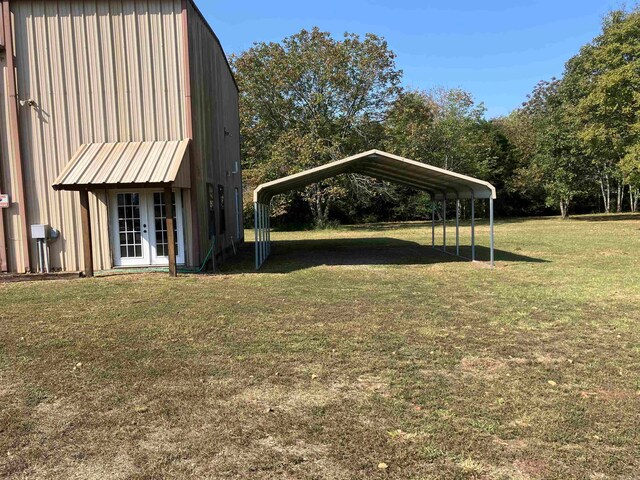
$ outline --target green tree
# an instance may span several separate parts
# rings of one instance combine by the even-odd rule
[[[385,150],[422,162],[461,173],[486,178],[491,171],[496,171],[497,159],[496,155],[501,155],[496,132],[491,123],[484,119],[485,107],[481,104],[476,103],[471,94],[460,89],[437,88],[427,91],[419,91],[411,90],[402,92],[391,107],[385,123]],[[389,189],[397,204],[404,207],[393,209],[394,214],[404,219],[413,216],[418,218],[426,213],[425,207],[427,203],[424,193],[394,186]]]
[[[558,205],[563,218],[568,217],[570,205],[575,198],[583,193],[590,177],[589,163],[580,148],[566,100],[563,96],[562,80],[553,79],[552,81],[540,81],[523,107],[521,114],[525,115],[535,134],[535,150],[534,157],[527,171],[522,172],[523,179],[532,183],[539,181],[545,190],[547,206]]]
[[[546,194],[543,186],[541,170],[535,166],[537,150],[536,135],[532,117],[521,110],[515,110],[505,117],[495,119],[491,122],[496,132],[497,142],[501,147],[502,152],[496,167],[491,173],[491,181],[499,191],[499,198],[498,207],[506,214],[510,216],[527,215],[538,215],[545,212],[546,202]]]
[[[245,168],[258,170],[262,181],[290,174],[356,153],[377,143],[381,129],[375,125],[381,122],[389,104],[398,92],[401,75],[395,64],[395,56],[383,38],[368,33],[364,38],[347,32],[341,40],[336,40],[328,33],[314,28],[310,31],[304,30],[278,43],[259,43],[231,60],[241,92],[240,108]],[[342,193],[341,180],[330,180],[308,188],[304,194],[313,212],[316,224],[321,225],[328,221],[330,207]]]
[[[426,92],[416,91],[404,91],[397,98],[390,109],[385,122],[385,148],[391,152],[419,161],[426,161],[430,155],[430,151],[437,112],[437,107]]]
[[[403,92],[394,103],[385,122],[386,132],[386,148],[398,154],[439,167],[471,175],[486,176],[490,166],[493,140],[488,122],[484,119],[485,107],[475,102],[471,94],[460,89],[448,89],[438,88],[426,92],[416,91]]]
[[[621,211],[625,183],[631,185],[632,206],[634,193],[639,186],[634,181],[633,173],[638,167],[638,151],[640,143],[640,10],[636,8],[630,11],[614,10],[603,20],[602,33],[582,48],[578,54],[567,62],[563,82],[563,94],[566,98],[569,115],[586,152],[593,161],[598,170],[605,211],[609,212],[611,207],[611,181],[615,182],[617,194],[617,210]]]

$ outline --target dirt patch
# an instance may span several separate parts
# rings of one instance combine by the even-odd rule
[[[488,375],[495,374],[503,370],[506,366],[504,361],[488,357],[463,357],[460,362],[460,367],[462,371],[466,373]]]
[[[507,451],[512,453],[516,452],[520,452],[525,449],[529,446],[528,442],[522,439],[504,439],[496,437],[494,438],[494,442],[502,447]]]
[[[65,431],[72,427],[74,421],[80,414],[80,410],[75,406],[64,399],[53,399],[53,401],[47,401],[39,404],[35,409],[36,427],[36,431],[46,437],[50,437],[64,434]]]
[[[601,400],[606,401],[618,401],[629,400],[635,397],[640,403],[640,396],[636,393],[627,390],[613,389],[601,389],[596,392],[596,397]]]
[[[109,461],[93,458],[74,461],[69,460],[63,462],[55,468],[46,468],[46,466],[39,466],[23,471],[19,478],[26,478],[38,480],[44,480],[54,478],[63,478],[71,480],[121,480],[129,478],[137,471],[132,458],[124,452],[120,452]]]
[[[546,367],[553,367],[569,363],[568,359],[564,357],[554,357],[547,355],[538,355],[535,360],[537,363],[542,365]]]
[[[234,396],[232,400],[254,404],[258,406],[266,411],[270,409],[286,411],[301,411],[316,407],[323,407],[332,403],[341,401],[348,397],[347,391],[344,385],[339,383],[324,385],[316,381],[310,381],[309,385],[302,388],[294,388],[283,386],[271,386],[265,385],[253,386],[245,389],[240,393]]]
[[[376,393],[386,397],[390,395],[389,384],[380,377],[375,375],[369,374],[365,374],[367,375],[362,375],[357,378],[357,384],[359,388],[367,391]]]
[[[548,464],[542,460],[530,459],[519,459],[514,462],[514,465],[517,469],[520,472],[527,478],[540,478],[544,477],[548,472]]]

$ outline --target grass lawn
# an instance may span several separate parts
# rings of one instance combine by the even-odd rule
[[[315,232],[275,233],[273,254],[259,274],[252,271],[251,243],[245,247],[243,259],[226,265],[221,276],[117,275],[85,280],[0,284],[0,478],[331,478],[505,478],[639,478],[640,459],[640,216],[628,216],[580,217],[567,221],[551,218],[496,223],[497,268],[493,270],[430,250],[431,230],[424,224],[388,224]],[[481,224],[479,242],[487,245],[487,227]]]

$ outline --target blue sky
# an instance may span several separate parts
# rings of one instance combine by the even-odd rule
[[[488,117],[503,115],[520,105],[537,81],[561,75],[564,63],[599,32],[602,17],[611,9],[620,6],[620,2],[608,0],[494,0],[427,1],[407,0],[392,0],[258,1],[254,0],[230,2],[195,0],[219,37],[227,54],[238,53],[250,47],[256,41],[278,41],[302,29],[317,26],[339,38],[346,31],[362,34],[369,32],[384,36],[397,56],[397,64],[404,72],[404,86],[426,90],[432,86],[461,87],[471,92],[477,100],[486,103]]]

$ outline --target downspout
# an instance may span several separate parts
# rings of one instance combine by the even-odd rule
[[[0,208],[0,273],[8,272],[8,267],[7,250],[5,233],[4,220],[4,208]],[[0,154],[0,194],[2,194],[2,157]]]
[[[194,141],[193,114],[191,88],[191,68],[189,45],[189,33],[188,2],[191,0],[182,0],[182,22],[183,66],[185,78],[185,106],[186,134],[188,138],[192,140],[189,145],[190,177],[191,186],[190,191],[191,215],[192,241],[191,245],[194,264],[198,264],[200,260],[200,221],[198,203],[198,183],[203,179],[196,161],[194,153]]]
[[[7,254],[6,241],[4,225],[4,209],[0,208],[0,273],[7,272],[8,268]],[[3,20],[4,16],[3,9],[0,7],[0,52],[5,52],[4,27],[4,22]],[[0,194],[2,194],[2,157],[0,154]]]
[[[8,124],[11,141],[14,165],[16,175],[18,208],[20,217],[21,235],[24,269],[27,273],[31,271],[30,263],[28,230],[27,225],[27,212],[24,188],[24,180],[23,176],[18,117],[18,109],[19,101],[17,93],[17,87],[15,67],[15,57],[13,41],[13,34],[11,20],[11,14],[9,0],[2,0],[3,17],[7,72],[7,81],[8,105],[9,120]]]
[[[7,272],[8,268],[6,240],[4,225],[4,209],[0,209],[0,273]],[[0,6],[0,52],[5,52],[4,20],[3,22],[4,15],[3,10]],[[0,155],[0,194],[2,194],[2,158]],[[4,94],[4,92],[0,92],[0,94]]]

